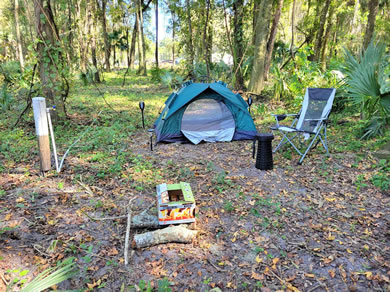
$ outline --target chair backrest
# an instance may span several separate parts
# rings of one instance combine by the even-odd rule
[[[302,107],[298,121],[296,127],[299,130],[316,133],[321,122],[322,121],[314,120],[312,119],[326,119],[329,115],[332,108],[333,102],[335,95],[336,89],[332,88],[307,88],[303,102]]]

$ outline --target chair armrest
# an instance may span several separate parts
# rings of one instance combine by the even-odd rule
[[[294,116],[296,117],[300,115],[298,114],[272,114],[270,115],[274,116],[277,121],[281,121],[285,119],[290,116]]]

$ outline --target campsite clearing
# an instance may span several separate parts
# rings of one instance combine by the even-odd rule
[[[33,124],[27,124],[16,133],[8,129],[4,120],[0,122],[1,137],[7,141],[7,151],[1,151],[0,203],[1,233],[0,270],[30,270],[28,277],[35,275],[42,269],[70,257],[75,257],[82,270],[78,277],[60,284],[59,289],[87,289],[101,291],[120,291],[122,286],[126,288],[148,282],[154,287],[171,287],[173,291],[205,291],[217,287],[224,291],[254,291],[265,287],[271,289],[327,290],[335,291],[346,290],[361,291],[387,289],[389,284],[388,265],[389,251],[388,240],[389,198],[386,192],[373,185],[371,177],[380,174],[379,163],[367,150],[370,143],[351,139],[355,144],[347,142],[345,136],[353,135],[353,121],[349,120],[330,127],[329,133],[331,158],[326,157],[320,148],[313,151],[301,167],[296,166],[297,156],[290,150],[276,154],[274,158],[274,170],[265,172],[255,169],[251,151],[252,141],[236,141],[223,143],[179,144],[159,144],[153,152],[149,151],[149,134],[143,129],[137,102],[144,99],[146,122],[150,126],[158,115],[158,110],[169,93],[166,89],[150,84],[147,78],[133,76],[133,87],[124,89],[120,88],[120,77],[112,73],[106,75],[106,100],[117,112],[108,108],[93,86],[74,88],[69,109],[72,119],[66,126],[55,126],[59,154],[96,118],[96,123],[67,159],[63,172],[59,176],[53,171],[43,178],[38,175],[39,167]],[[133,197],[133,214],[138,214],[155,200],[155,186],[163,182],[174,183],[178,181],[189,181],[196,200],[198,236],[193,244],[169,243],[135,251],[127,268],[123,256],[126,219],[102,220],[103,218],[125,215],[128,202]],[[254,111],[255,123],[259,131],[266,130],[272,118],[267,116],[276,105],[267,104],[267,112]],[[16,276],[11,272],[4,272],[4,280],[9,281]],[[0,291],[5,284],[0,280]]]

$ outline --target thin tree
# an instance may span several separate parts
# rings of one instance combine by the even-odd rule
[[[158,9],[158,0],[155,0],[155,17],[156,35],[155,52],[155,64],[158,69],[159,66],[159,54],[158,37],[158,14],[159,16]]]
[[[335,4],[331,4],[331,7],[330,7],[328,16],[327,25],[325,33],[323,42],[323,46],[321,50],[321,54],[320,61],[322,70],[325,71],[326,69],[326,60],[325,60],[327,48],[329,41],[330,36],[333,25],[333,16],[335,8]]]
[[[92,18],[92,34],[91,51],[92,63],[95,69],[94,77],[94,81],[98,83],[100,83],[101,82],[98,68],[97,56],[96,51],[96,45],[98,33],[98,23],[96,15],[96,9],[97,9],[96,5],[92,2],[91,4]]]
[[[99,0],[96,0],[97,6],[99,9],[101,21],[103,32],[104,44],[105,64],[105,68],[107,72],[110,72],[110,55],[111,47],[108,35],[107,30],[106,16],[107,0],[101,0],[101,8],[100,5]]]
[[[269,38],[267,44],[267,49],[264,74],[264,79],[267,80],[272,58],[273,50],[276,37],[277,29],[279,22],[283,5],[283,0],[278,0],[278,2],[276,10],[274,15]]]
[[[136,19],[137,23],[138,39],[138,47],[139,63],[138,74],[146,75],[147,74],[146,67],[146,62],[144,52],[144,44],[143,29],[142,20],[143,22],[142,4],[141,0],[137,0],[137,8]]]
[[[22,72],[24,69],[24,63],[23,44],[20,32],[20,28],[19,11],[19,0],[15,0],[14,2],[15,6],[14,8],[15,26],[16,36],[18,53],[20,65]]]
[[[172,69],[175,65],[175,38],[176,20],[176,15],[173,9],[170,9],[171,13],[172,25]]]
[[[250,82],[248,88],[250,92],[256,95],[260,95],[264,87],[264,78],[265,66],[266,48],[267,42],[270,23],[270,12],[272,8],[272,0],[262,0],[259,7],[255,29],[254,34],[256,35],[254,53],[254,58],[252,72]]]
[[[203,43],[205,60],[207,72],[207,76],[209,79],[210,75],[210,69],[208,49],[207,29],[208,25],[209,18],[210,2],[209,0],[208,0],[206,0],[206,17],[204,26],[203,39]]]
[[[294,45],[295,27],[295,16],[296,4],[296,0],[293,0],[292,8],[291,19],[291,36],[290,53],[291,56],[294,60]]]
[[[376,17],[377,14],[379,9],[379,0],[370,0],[368,4],[369,13],[368,16],[368,20],[365,33],[363,46],[365,50],[368,46],[373,36],[375,27]]]
[[[194,76],[194,51],[192,35],[192,28],[191,13],[191,9],[190,0],[186,0],[186,10],[187,14],[188,30],[188,40],[187,38],[188,53],[187,51],[189,67],[188,69],[189,73],[188,74],[189,78],[195,77]]]
[[[320,22],[318,30],[316,37],[316,40],[314,50],[314,60],[317,61],[318,61],[320,57],[323,39],[324,30],[327,16],[328,10],[331,3],[331,0],[326,0],[325,4],[321,12],[320,18]]]
[[[244,57],[244,37],[243,28],[244,6],[244,0],[235,0],[233,3],[233,10],[234,16],[233,20],[234,28],[233,38],[234,50],[235,54],[234,55],[235,59],[234,66],[235,64],[234,72],[236,72],[235,77],[235,87],[238,91],[244,89],[244,80],[240,66]]]

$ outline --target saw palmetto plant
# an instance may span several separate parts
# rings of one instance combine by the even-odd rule
[[[56,267],[46,269],[38,275],[30,282],[24,286],[20,291],[23,292],[37,292],[42,291],[48,288],[58,284],[78,274],[79,272],[75,263],[65,263],[61,265]],[[7,287],[7,291],[13,291],[14,285],[18,283],[14,281],[14,283]]]
[[[351,54],[348,50],[345,50],[345,62],[344,67],[346,91],[355,106],[360,109],[361,118],[367,121],[362,138],[369,138],[385,132],[389,125],[390,119],[390,80],[389,76],[390,70],[390,55],[386,53],[386,46],[382,43],[372,41],[369,45],[366,50],[356,57]]]

